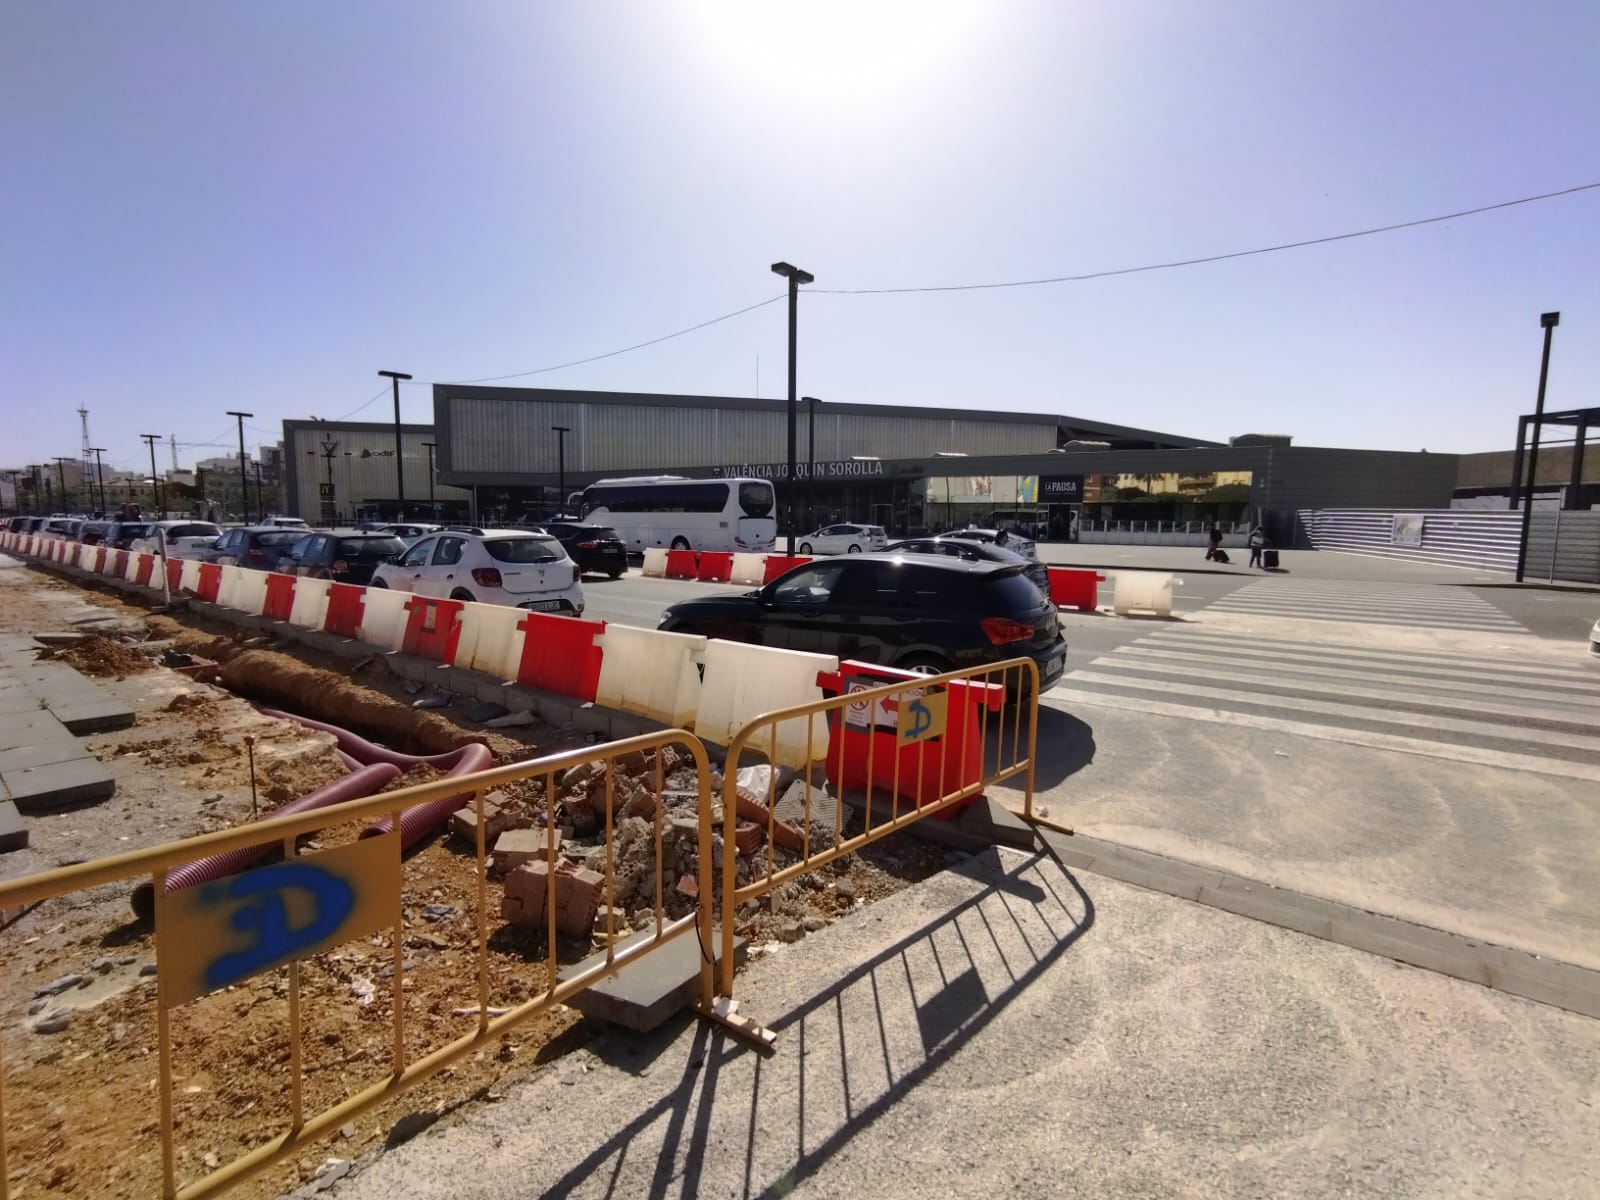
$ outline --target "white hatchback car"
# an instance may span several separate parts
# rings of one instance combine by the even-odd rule
[[[213,549],[224,534],[218,525],[207,522],[175,520],[165,520],[149,523],[145,536],[132,541],[130,548],[133,552],[161,554],[162,538],[159,533],[164,531],[165,551],[170,559],[200,559],[206,551]]]
[[[889,543],[884,527],[873,525],[849,524],[838,524],[824,527],[797,540],[797,548],[800,555],[823,555],[870,552],[884,549]]]
[[[410,592],[423,596],[506,605],[534,611],[581,615],[585,605],[579,569],[557,539],[545,534],[519,530],[472,530],[444,530],[423,538],[395,560],[378,566],[369,586]]]

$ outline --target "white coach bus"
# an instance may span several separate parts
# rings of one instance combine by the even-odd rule
[[[580,511],[585,523],[610,525],[632,553],[656,547],[726,552],[763,552],[771,549],[776,541],[775,494],[772,482],[754,478],[690,479],[674,475],[599,480],[583,490]]]

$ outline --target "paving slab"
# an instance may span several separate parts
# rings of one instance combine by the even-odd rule
[[[23,813],[45,812],[104,800],[114,794],[115,780],[104,767],[91,757],[60,763],[21,768],[0,773],[0,781]]]
[[[0,751],[0,773],[27,768],[66,762],[93,757],[86,746],[74,738],[61,738],[57,737]]]
[[[29,842],[29,832],[15,803],[8,800],[0,800],[0,853],[7,853],[28,847]]]
[[[569,1005],[587,1016],[643,1033],[654,1030],[682,1010],[693,1005],[698,994],[701,956],[695,933],[682,935],[604,978],[569,1001]],[[602,950],[577,964],[563,969],[557,977],[563,981],[605,962],[606,953]],[[653,937],[653,930],[632,933],[617,944],[618,951]],[[735,963],[744,963],[748,947],[748,939],[735,937]],[[720,934],[713,939],[712,957],[720,963],[721,943]]]
[[[46,709],[37,709],[30,713],[0,715],[0,748],[13,748],[52,738],[69,739],[74,736]]]
[[[71,732],[78,735],[128,728],[135,724],[135,713],[131,708],[114,699],[106,698],[50,704],[49,711]]]

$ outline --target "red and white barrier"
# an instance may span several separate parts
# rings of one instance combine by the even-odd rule
[[[673,726],[686,726],[693,721],[700,702],[701,682],[698,668],[705,655],[707,639],[701,636],[678,634],[612,624],[596,640],[604,652],[597,685],[596,702],[604,706],[643,715]]]
[[[298,577],[295,584],[293,605],[288,619],[291,624],[304,628],[323,629],[328,603],[328,592],[332,581]]]
[[[652,548],[644,551],[641,573],[644,577],[661,578],[666,574],[669,550],[659,548]]]
[[[521,656],[515,678],[519,683],[585,701],[596,701],[604,654],[599,638],[608,628],[605,622],[528,612],[522,621],[523,637]]]
[[[453,665],[482,672],[506,680],[517,678],[522,657],[524,633],[522,619],[526,614],[521,610],[505,606],[470,602],[463,605],[459,615],[459,632],[453,658]]]
[[[368,587],[361,623],[356,632],[357,639],[387,651],[399,651],[403,644],[408,614],[405,606],[411,596],[407,593],[386,588]]]
[[[765,571],[766,555],[757,553],[735,553],[733,557],[730,582],[760,587],[765,581]]]
[[[818,675],[838,673],[839,659],[835,656],[715,640],[706,646],[704,678],[694,725],[697,735],[725,745],[737,730],[757,715],[824,698]],[[775,725],[776,739],[762,738],[751,747],[774,758],[778,764],[801,769],[825,755],[828,739],[825,716],[817,713],[809,718],[795,718]]]

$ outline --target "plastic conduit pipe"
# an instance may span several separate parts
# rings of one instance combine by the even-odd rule
[[[317,809],[375,794],[402,773],[394,764],[383,763],[360,767],[347,776],[287,802],[262,815],[261,820]],[[171,870],[167,876],[167,892],[177,891],[236,873],[277,849],[280,843],[274,841],[207,857]],[[154,916],[154,883],[146,881],[136,886],[131,898],[133,910],[140,919],[149,920]]]
[[[262,708],[261,713],[332,734],[336,739],[338,750],[364,763],[384,763],[404,769],[424,765],[443,770],[447,777],[461,776],[487,769],[493,762],[492,752],[484,744],[472,742],[444,754],[425,756],[408,755],[376,745],[341,727],[279,710]],[[408,849],[430,835],[470,798],[469,792],[409,808],[400,815],[401,849]],[[393,824],[393,817],[385,817],[363,831],[362,837],[376,836],[389,832]]]

